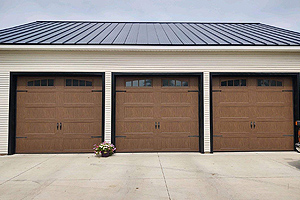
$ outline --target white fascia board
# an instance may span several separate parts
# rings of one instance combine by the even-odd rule
[[[291,51],[300,52],[300,46],[152,46],[130,45],[0,45],[0,50],[37,50],[42,51],[40,50],[50,51],[48,50],[57,51]]]

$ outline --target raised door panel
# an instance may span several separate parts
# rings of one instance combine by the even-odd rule
[[[57,132],[57,123],[58,111],[57,107],[58,103],[58,96],[57,89],[59,86],[56,78],[50,77],[18,77],[17,94],[17,116],[16,120],[17,124],[16,129],[16,153],[29,153],[52,152],[59,152],[60,141]],[[52,80],[50,86],[48,84],[48,80]]]
[[[213,147],[214,151],[246,151],[250,149],[249,139],[251,136],[251,118],[253,113],[252,108],[252,98],[251,93],[253,86],[253,81],[252,81],[245,77],[214,77],[213,80],[212,90],[213,106]],[[234,85],[235,82],[239,82],[239,84]]]
[[[155,114],[157,113],[155,91],[155,87],[154,85],[156,81],[154,77],[118,77],[116,81],[116,130],[115,134],[116,138],[116,145],[119,152],[133,152],[152,151],[156,149],[155,136]]]
[[[63,86],[59,92],[60,96],[59,113],[59,121],[61,122],[60,133],[63,142],[62,146],[63,152],[92,152],[93,145],[101,142],[102,132],[102,79],[97,77],[61,77],[61,81]]]
[[[251,149],[256,150],[294,150],[294,140],[293,109],[293,92],[292,79],[285,77],[261,77],[255,78],[256,84],[256,88],[253,94],[254,100],[254,105],[253,109],[255,113],[253,117],[253,121],[255,121],[255,126],[253,136],[251,143]],[[262,81],[267,84],[261,84],[259,80],[263,80]],[[274,84],[271,85],[272,81]]]

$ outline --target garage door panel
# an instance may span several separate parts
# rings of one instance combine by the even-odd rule
[[[280,105],[280,104],[284,105],[288,102],[291,102],[292,100],[292,96],[288,93],[287,93],[280,91],[269,91],[263,90],[265,91],[257,91],[255,95],[256,96],[255,100],[258,105],[263,104],[267,104]]]
[[[79,107],[81,108],[75,107],[71,107],[69,108],[63,108],[62,112],[62,119],[83,119],[92,120],[101,114],[100,109],[101,108],[87,107]]]
[[[35,91],[37,92],[32,92],[20,93],[19,97],[22,98],[24,98],[24,101],[18,101],[21,102],[27,106],[35,106],[33,105],[40,106],[44,106],[55,105],[57,102],[57,96],[55,92],[53,91],[45,91],[43,92],[39,91]],[[27,95],[30,95],[30,98],[25,98],[23,97]]]
[[[26,107],[23,111],[24,112],[20,113],[22,116],[23,120],[35,120],[33,119],[39,120],[44,119],[42,120],[47,120],[56,119],[56,108],[44,108],[36,107],[30,108]]]
[[[248,151],[249,149],[249,139],[247,138],[241,137],[235,136],[237,137],[213,137],[214,143],[213,150],[216,151]]]
[[[42,138],[33,139],[27,138],[19,138],[21,139],[17,139],[16,152],[21,153],[38,153],[42,152],[47,153],[59,152],[59,150],[61,147],[61,143],[62,143],[60,139]]]
[[[259,121],[255,123],[257,124],[256,125],[255,129],[257,133],[272,133],[277,134],[275,133],[289,134],[293,134],[294,130],[294,128],[293,124],[289,121]]]
[[[198,146],[199,142],[199,138],[195,137],[193,138],[183,137],[177,136],[179,137],[174,136],[170,137],[165,137],[165,136],[158,139],[158,143],[160,143],[161,149],[158,150],[165,151],[196,151],[200,148]]]
[[[75,136],[71,138],[64,138],[62,144],[63,148],[64,146],[63,152],[91,152],[91,150],[94,146],[92,145],[97,144],[99,144],[101,140],[101,138],[78,138]]]
[[[196,106],[185,106],[180,105],[176,106],[161,106],[160,113],[161,118],[169,118],[170,120],[175,118],[179,118],[183,120],[185,120],[182,118],[188,118],[188,119],[192,118],[193,119],[197,118],[198,115],[198,111]]]
[[[154,108],[151,106],[126,106],[124,111],[125,115],[124,119],[136,118],[143,119],[147,118],[149,119],[153,118],[154,112]]]
[[[30,123],[22,122],[17,122],[20,126],[17,127],[17,131],[19,136],[28,135],[54,135],[55,133],[56,122],[28,122]]]
[[[123,122],[118,122],[116,125],[116,135],[122,135],[132,133],[142,134],[145,133],[153,133],[154,129],[153,129],[155,124],[154,121],[121,121]]]
[[[251,141],[251,149],[258,151],[261,150],[285,150],[290,149],[291,151],[294,147],[293,142],[294,144],[294,138],[292,137],[257,137]]]
[[[198,133],[198,122],[196,121],[179,121],[173,120],[175,121],[162,121],[160,124],[160,132],[163,133],[162,135],[169,133],[173,133],[174,134],[179,133],[183,135],[194,135]]]
[[[99,94],[89,91],[84,91],[80,92],[64,92],[63,95],[63,105],[66,106],[88,106],[101,105],[102,103],[102,93],[99,93]]]
[[[219,104],[248,104],[250,99],[249,92],[247,91],[242,91],[234,90],[230,91],[226,90],[221,90],[223,91],[219,93]]]
[[[249,130],[250,126],[250,122],[248,121],[236,121],[238,120],[232,121],[225,121],[221,120],[223,121],[215,121],[214,124],[214,131],[215,129],[216,133],[225,134],[237,134],[241,133],[243,134],[247,134],[251,131]]]
[[[280,106],[276,106],[272,105],[269,104],[269,105],[263,107],[259,106],[255,107],[254,109],[256,116],[257,119],[275,119],[286,120],[284,119],[292,120],[293,118],[293,107]]]
[[[116,143],[117,149],[118,147],[118,152],[138,152],[149,151],[153,151],[153,145],[156,142],[153,136],[146,136],[142,138],[131,137],[127,136],[126,138],[117,138]]]
[[[93,134],[101,135],[101,123],[97,122],[99,121],[93,122],[85,122],[79,121],[81,122],[70,122],[72,123],[65,122],[63,123],[63,127],[64,131],[63,134],[71,134],[75,136],[78,135],[95,135]]]
[[[253,111],[251,111],[252,108],[248,106],[243,107],[235,106],[225,106],[223,107],[218,107],[214,108],[215,113],[214,114],[216,118],[227,119],[241,119],[246,120],[244,119],[249,119],[248,113]]]
[[[142,104],[149,103],[153,103],[154,101],[154,93],[153,95],[152,91],[144,91],[138,92],[128,91],[127,89],[126,93],[123,93],[123,96],[125,96],[124,101],[124,102],[118,100],[118,102],[123,103],[131,104],[135,104],[142,103]]]

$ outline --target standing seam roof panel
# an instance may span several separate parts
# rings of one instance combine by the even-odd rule
[[[203,24],[203,26],[204,26],[211,31],[213,31],[215,35],[216,35],[220,38],[221,38],[226,41],[230,43],[231,44],[238,44],[236,45],[242,44],[242,43],[234,39],[230,36],[227,34],[220,31],[214,29],[211,24]]]
[[[300,44],[300,37],[297,41],[296,37],[292,38],[286,35],[283,36],[279,33],[273,30],[274,31],[271,31],[264,29],[262,31],[261,27],[254,27],[253,27],[252,25],[251,30],[253,30],[253,28],[255,28],[255,31],[257,31],[261,33],[264,33],[271,36],[276,36],[278,38],[282,39],[284,41],[290,42],[296,44]]]
[[[137,43],[140,44],[148,44],[147,28],[146,24],[139,24],[139,29],[137,39]]]
[[[85,23],[87,24],[82,24],[81,27],[76,27],[74,31],[70,33],[65,35],[66,36],[61,37],[55,41],[51,43],[56,44],[62,44],[75,37],[79,34],[88,29],[95,24],[89,23]]]
[[[50,24],[37,25],[39,26],[33,28],[31,27],[28,31],[28,29],[26,30],[14,32],[14,34],[9,34],[5,36],[1,36],[1,38],[0,42],[5,41],[12,40],[10,39],[15,39],[21,37],[25,35],[30,35],[28,34],[34,33],[40,30],[41,30],[46,27],[47,29],[47,27],[56,26],[56,24],[52,23],[48,23]]]
[[[191,45],[196,44],[188,37],[174,24],[168,24],[170,28],[174,33],[182,42],[182,43],[186,44],[190,44]]]
[[[268,27],[268,29],[276,30],[283,33],[288,34],[291,36],[296,36],[300,37],[300,33],[298,32],[293,31],[277,27],[265,24],[259,24],[264,27]]]
[[[25,39],[22,40],[22,43],[29,43],[29,44],[34,41],[36,41],[34,42],[41,40],[39,39],[45,37],[62,29],[65,27],[70,26],[70,24],[68,23],[58,23],[56,27],[51,29],[51,31],[44,31],[39,34],[34,35],[36,36],[29,37]]]
[[[167,45],[171,44],[171,43],[162,27],[160,24],[154,24],[155,31],[156,31],[159,43],[160,44],[167,44]]]
[[[62,33],[63,33],[71,27],[77,26],[77,24],[76,23],[72,23],[70,24],[66,23],[61,26],[56,30],[44,35],[41,37],[37,38],[33,40],[28,41],[28,43],[41,43],[54,37]]]
[[[258,36],[247,32],[243,30],[239,29],[236,27],[234,27],[230,24],[224,24],[222,25],[229,29],[233,31],[235,31],[240,34],[244,34],[246,37],[251,38],[254,40],[256,40],[265,45],[275,45],[275,43],[268,40],[262,39],[264,38],[258,37]]]
[[[34,25],[38,24],[37,22],[33,22],[31,23],[25,24],[14,27],[9,28],[0,30],[0,36],[3,35],[13,32],[17,30],[23,30],[28,28],[31,27],[36,26]]]
[[[79,44],[87,44],[94,38],[98,35],[109,25],[111,24],[109,23],[101,23],[101,25],[96,29],[83,38],[76,43]]]
[[[90,24],[93,25],[87,28],[83,31],[72,38],[68,40],[65,42],[63,43],[66,44],[74,44],[74,43],[76,44],[77,42],[90,34],[96,29],[100,26],[102,25],[98,23]]]
[[[110,32],[112,33],[108,35],[101,43],[102,44],[112,44],[115,39],[120,33],[124,27],[125,25],[125,23],[121,23],[117,25],[113,32]]]
[[[40,35],[46,33],[50,30],[54,30],[62,26],[62,24],[56,24],[54,25],[38,31],[33,34],[25,35],[22,37],[17,38],[13,40],[10,40],[10,42],[11,42],[20,43],[18,42],[26,43],[26,41],[31,40],[34,38],[42,36]]]
[[[262,34],[257,33],[259,32],[254,32],[250,30],[246,29],[241,25],[239,24],[238,26],[235,24],[232,25],[232,26],[239,27],[239,29],[246,31],[249,33],[253,33],[257,35],[257,37],[259,37],[272,42],[276,45],[280,44],[287,45],[287,43],[283,42],[282,41],[271,38]]]
[[[204,34],[200,31],[196,29],[191,25],[193,24],[182,24],[185,28],[191,32],[197,37],[201,38],[206,44],[217,44],[217,42],[213,40]]]
[[[148,34],[146,35],[148,36],[147,41],[148,44],[159,44],[159,42],[156,30],[155,29],[154,24],[150,23],[152,24],[148,24],[146,25],[147,31]]]
[[[255,45],[266,45],[266,43],[262,42],[263,41],[257,39],[257,38],[250,37],[249,35],[244,34],[241,32],[240,32],[237,30],[231,27],[229,27],[225,24],[218,24],[218,27],[224,28],[224,30],[227,30],[233,33],[238,35],[240,37],[245,38],[243,39],[253,43]]]
[[[171,44],[176,45],[181,45],[183,44],[181,40],[178,37],[168,25],[169,24],[161,24],[162,27],[165,32],[171,43]]]
[[[241,44],[253,45],[254,43],[249,41],[249,40],[242,37],[238,36],[233,32],[228,30],[229,29],[225,29],[219,26],[219,24],[211,24],[211,28],[212,28],[222,31],[222,35],[223,34],[237,41]]]
[[[118,35],[113,42],[113,44],[124,44],[132,26],[132,23],[126,23],[125,25]]]
[[[129,32],[128,36],[125,42],[125,44],[136,44],[137,40],[137,38],[139,30],[139,25],[135,23],[134,23],[131,28]]]
[[[117,25],[117,23],[113,23],[108,26],[99,34],[92,40],[88,43],[91,44],[100,44],[114,29]]]
[[[180,29],[193,43],[198,44],[208,44],[201,39],[193,34],[193,32],[192,32],[184,26],[182,25],[184,24],[175,24],[179,30]]]
[[[208,36],[206,37],[210,37],[210,38],[215,41],[219,44],[226,45],[230,44],[230,43],[217,36],[209,31],[204,27],[200,26],[200,24],[195,24],[195,26],[193,26],[196,30],[200,31],[204,34]]]
[[[53,44],[60,39],[66,37],[70,34],[77,30],[79,28],[83,27],[87,25],[86,23],[81,23],[83,24],[79,24],[73,27],[69,27],[68,29],[61,33],[51,37],[51,38],[45,40],[40,43],[49,43]]]

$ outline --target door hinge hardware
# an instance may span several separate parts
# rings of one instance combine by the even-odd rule
[[[102,92],[102,90],[92,90],[92,92]]]
[[[26,137],[16,137],[17,139],[22,138],[28,138]]]
[[[117,138],[126,138],[126,136],[114,136]]]
[[[28,92],[28,90],[17,90],[17,92]]]
[[[290,135],[284,135],[282,136],[291,137],[295,135],[292,134]]]
[[[127,92],[125,91],[117,90],[114,92]]]
[[[199,92],[199,90],[188,90],[188,92]]]
[[[199,135],[190,135],[192,136],[187,136],[190,137],[199,137]]]
[[[102,138],[102,136],[91,136],[91,138]]]
[[[213,135],[213,137],[222,137],[222,135]]]
[[[282,90],[282,92],[293,92],[293,90]]]
[[[221,90],[212,90],[212,92],[221,92]]]

